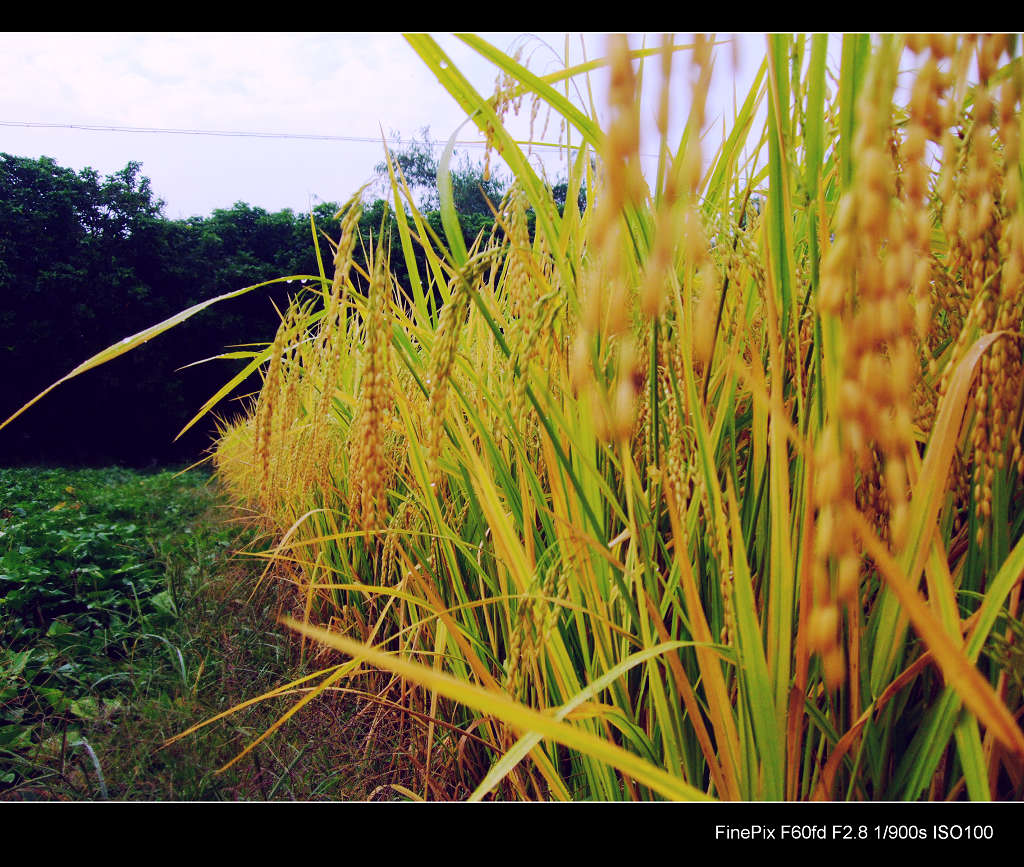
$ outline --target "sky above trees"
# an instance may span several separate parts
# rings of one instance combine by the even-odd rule
[[[443,90],[399,33],[12,33],[0,34],[0,128],[5,152],[35,159],[45,155],[78,170],[90,166],[105,175],[138,161],[172,220],[206,214],[240,200],[271,210],[307,211],[321,201],[343,201],[372,177],[383,153],[381,138],[400,136],[405,143],[426,126],[442,144],[466,120],[453,99]],[[505,32],[482,35],[504,51],[523,47],[523,58],[540,74],[556,71],[566,47],[564,33],[521,34]],[[493,93],[495,70],[451,34],[436,37],[453,62],[481,92]],[[762,41],[756,34],[741,36],[738,92],[744,93],[742,78],[752,76],[762,56]],[[601,56],[605,34],[591,33],[569,38],[571,62]],[[715,78],[718,102],[725,111],[731,102],[732,52],[724,45]],[[267,137],[125,131],[129,128],[277,134]],[[599,70],[593,77],[593,97],[599,111],[604,102],[605,80]],[[531,129],[528,105],[512,128],[525,139]],[[649,66],[650,120],[654,117],[656,66]],[[469,124],[459,131],[459,140],[480,141]],[[686,75],[687,54],[677,54],[678,75]],[[552,178],[558,174],[559,164],[549,158],[545,165]],[[283,138],[279,134],[323,136],[327,139]],[[466,145],[469,156],[482,159],[483,150]],[[635,34],[630,41],[640,48],[645,34]],[[559,131],[552,124],[545,137],[555,140]],[[585,106],[590,98],[584,89],[576,95]],[[657,34],[647,34],[647,46],[657,45]],[[120,132],[82,127],[118,127]],[[680,105],[676,117],[684,118],[686,106]],[[538,135],[545,119],[535,123]]]

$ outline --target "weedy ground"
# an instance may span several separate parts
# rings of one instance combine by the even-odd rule
[[[144,474],[117,468],[81,470],[25,468],[0,470],[0,589],[3,648],[0,652],[0,800],[275,800],[356,799],[393,796],[389,783],[401,781],[401,751],[388,741],[389,720],[358,713],[349,697],[327,695],[239,763],[217,773],[288,708],[289,695],[258,702],[184,740],[165,743],[190,726],[292,679],[300,669],[294,638],[282,635],[275,621],[286,601],[281,581],[267,581],[253,594],[264,564],[237,553],[259,541],[226,502],[206,472]]]

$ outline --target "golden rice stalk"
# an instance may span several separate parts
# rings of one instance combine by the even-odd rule
[[[383,251],[378,249],[367,299],[365,362],[362,372],[358,404],[351,435],[349,469],[351,501],[350,509],[355,522],[365,530],[381,527],[386,519],[387,461],[385,451],[387,421],[392,410],[390,357],[391,331],[387,311],[388,291],[391,279]]]

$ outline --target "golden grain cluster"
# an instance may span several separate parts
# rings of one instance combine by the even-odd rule
[[[1015,719],[1024,703],[999,646],[1020,611],[1021,505],[1022,284],[1024,268],[1019,47],[1006,36],[768,37],[760,74],[716,140],[719,107],[706,104],[721,39],[665,37],[650,51],[616,35],[607,42],[610,88],[599,120],[581,112],[556,85],[587,70],[520,80],[520,61],[473,36],[463,40],[498,67],[498,93],[476,95],[429,36],[408,41],[511,168],[516,181],[494,211],[500,230],[470,243],[432,235],[396,172],[394,191],[403,238],[428,259],[427,289],[396,286],[382,251],[371,251],[368,292],[357,292],[350,277],[357,203],[346,209],[334,272],[313,302],[297,300],[266,352],[265,383],[250,418],[226,429],[216,459],[240,501],[250,502],[279,536],[274,555],[299,567],[300,629],[353,655],[348,674],[367,698],[403,708],[431,797],[615,798],[984,798],[1024,792],[1024,738]],[[565,149],[570,190],[585,188],[588,208],[556,210],[546,183],[502,123],[525,96],[573,132],[583,152]],[[642,171],[640,85],[644,71],[658,82],[658,169]],[[680,141],[668,139],[680,71],[690,111]],[[310,610],[333,612],[312,624]]]

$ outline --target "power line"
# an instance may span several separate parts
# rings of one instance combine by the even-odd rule
[[[0,127],[10,127],[83,130],[90,131],[233,137],[296,140],[381,144],[399,146],[404,143],[399,139],[391,138],[380,139],[373,137],[249,131],[186,129],[139,127],[86,124],[0,121]],[[478,141],[459,141],[455,144],[460,147],[485,148],[487,143]],[[533,142],[533,147],[561,147],[560,145]],[[425,142],[434,149],[444,148],[444,143],[437,142]]]
[[[215,136],[305,140],[338,141],[380,144],[382,140],[370,137],[250,131],[161,128],[88,124],[0,121],[0,126],[14,127],[85,130],[92,131]],[[383,139],[390,144],[399,144],[397,139]],[[482,144],[474,142],[461,142],[463,146]]]

